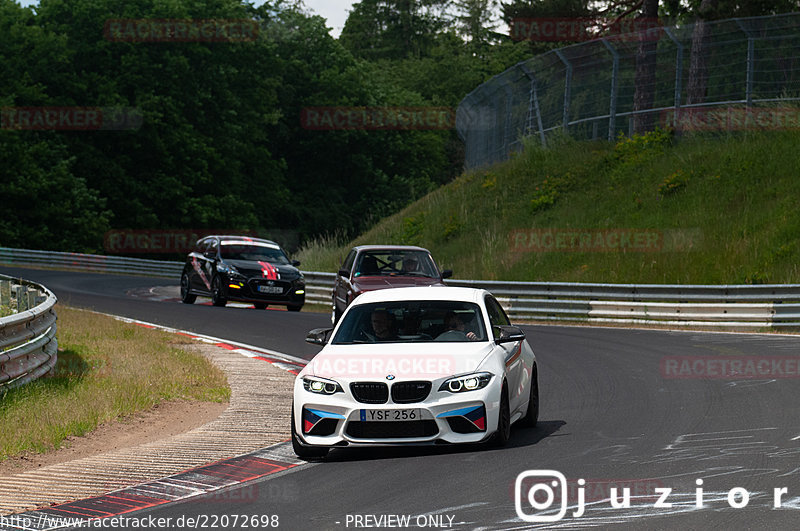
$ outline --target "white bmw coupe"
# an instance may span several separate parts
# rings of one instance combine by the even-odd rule
[[[294,384],[291,429],[294,452],[301,458],[324,458],[330,448],[363,446],[493,442],[502,445],[508,441],[512,424],[517,421],[535,427],[538,418],[539,400],[536,358],[522,331],[511,324],[503,309],[493,296],[485,290],[451,287],[421,287],[388,289],[364,293],[349,306],[336,327],[311,330],[306,341],[325,346],[299,374]]]

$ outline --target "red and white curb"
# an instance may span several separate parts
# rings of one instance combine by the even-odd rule
[[[87,525],[87,521],[107,518],[200,496],[204,498],[215,491],[239,485],[296,468],[314,465],[296,458],[289,442],[284,442],[260,450],[195,468],[164,478],[111,492],[103,495],[65,503],[51,507],[3,517],[1,530],[46,531]],[[93,312],[142,327],[164,331],[216,346],[246,357],[267,362],[278,368],[296,375],[306,364],[307,360],[272,350],[120,316],[98,312]]]
[[[78,527],[106,527],[90,521],[113,517],[197,497],[199,503],[207,503],[217,497],[223,501],[229,500],[225,494],[213,494],[222,489],[239,485],[300,467],[314,466],[295,457],[289,443],[285,442],[240,456],[195,468],[157,480],[114,491],[104,495],[66,503],[51,507],[3,517],[1,530],[42,531]],[[258,495],[258,489],[256,484],[246,491],[254,503]]]
[[[280,352],[233,341],[174,328],[129,318],[99,312],[95,312],[115,319],[124,322],[133,324],[147,328],[159,330],[183,336],[194,340],[213,345],[250,358],[256,359],[270,363],[276,367],[296,375],[307,364],[308,360]]]

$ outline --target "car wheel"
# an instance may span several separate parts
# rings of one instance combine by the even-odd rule
[[[532,373],[529,402],[526,414],[521,420],[521,424],[528,427],[536,427],[538,421],[539,411],[539,400],[538,377],[535,367]]]
[[[287,306],[288,311],[294,312],[298,312],[301,310],[302,306],[303,305],[291,305]]]
[[[216,275],[212,282],[212,304],[215,306],[224,307],[227,303],[227,299],[224,297],[223,292],[222,283],[220,277]]]
[[[302,445],[297,435],[294,420],[294,408],[292,405],[291,414],[291,435],[293,451],[299,458],[306,459],[321,459],[327,456],[330,448],[324,447],[311,447]]]
[[[510,416],[510,410],[507,386],[504,384],[502,388],[499,414],[497,430],[494,436],[493,445],[499,447],[506,445],[510,438],[511,427]]]
[[[268,308],[268,304],[258,302],[253,304],[255,309],[264,310],[267,308]]]
[[[190,293],[189,284],[189,278],[187,274],[183,273],[181,277],[180,285],[180,289],[181,301],[186,304],[193,304],[196,299],[196,295]]]

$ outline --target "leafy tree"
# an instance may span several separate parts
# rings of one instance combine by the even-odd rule
[[[104,26],[109,19],[176,19],[247,18],[248,10],[238,2],[225,1],[157,3],[147,1],[93,0],[42,0],[38,13],[41,26],[66,37],[77,81],[60,88],[64,99],[74,104],[106,106],[117,105],[139,108],[143,115],[143,127],[134,131],[103,131],[69,138],[70,151],[76,156],[74,171],[83,176],[113,205],[115,228],[214,227],[249,229],[273,225],[280,212],[256,208],[256,200],[279,203],[287,198],[282,165],[268,151],[265,127],[276,121],[274,59],[269,41],[228,43],[180,42],[113,42],[104,37]]]
[[[454,0],[453,4],[456,10],[457,31],[469,40],[471,50],[475,53],[480,53],[490,44],[498,41],[499,35],[492,30],[496,24],[494,11],[499,5],[498,0]]]
[[[68,84],[70,55],[64,48],[64,39],[37,26],[32,10],[21,7],[10,0],[0,0],[0,68],[4,74],[0,78],[0,119],[3,125],[0,131],[0,196],[3,206],[0,222],[0,246],[48,249],[70,249],[94,251],[108,226],[109,214],[97,192],[89,187],[84,179],[77,177],[72,170],[74,160],[67,151],[63,137],[56,133],[16,129],[13,109],[18,107],[53,106],[62,102],[49,93],[52,87]],[[72,132],[65,135],[82,133]]]
[[[418,58],[427,55],[433,45],[437,32],[446,27],[445,18],[441,10],[447,4],[447,0],[363,0],[354,6],[345,24],[340,39],[341,43],[357,57],[368,59],[400,59],[408,57]]]

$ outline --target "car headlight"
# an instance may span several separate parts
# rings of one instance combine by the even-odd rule
[[[231,276],[243,277],[243,275],[232,265],[221,263],[217,265],[217,271],[221,273],[230,275]]]
[[[330,395],[343,391],[342,387],[336,381],[320,378],[307,376],[303,378],[303,385],[305,390],[314,393]]]
[[[486,387],[490,381],[493,375],[487,372],[481,372],[449,379],[442,383],[438,391],[447,391],[453,393],[465,392],[480,389]]]

